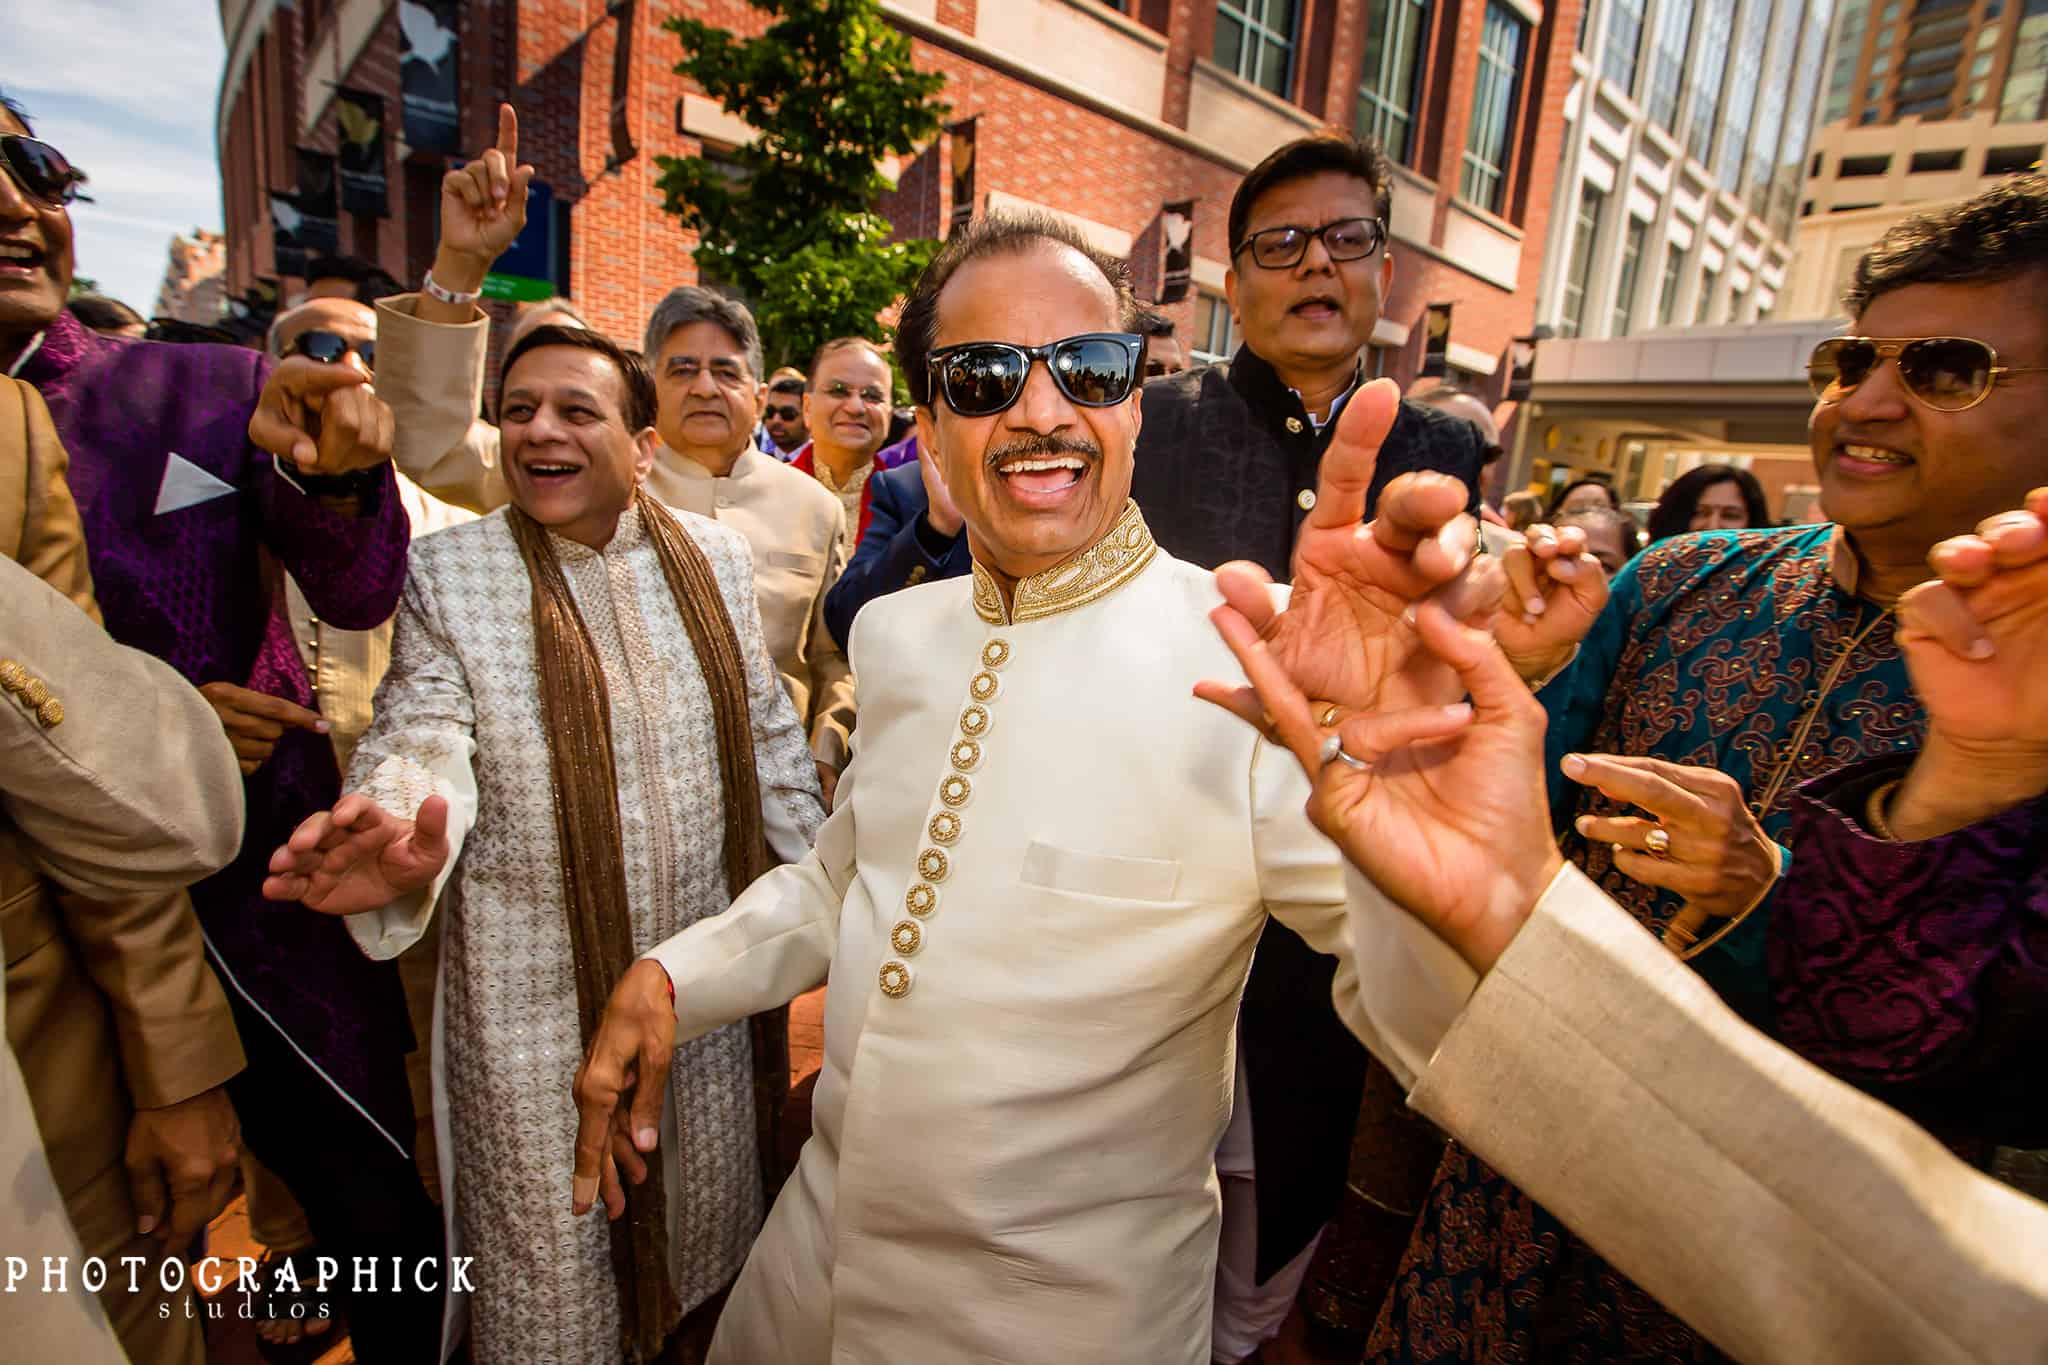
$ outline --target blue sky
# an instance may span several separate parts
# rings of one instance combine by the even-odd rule
[[[218,83],[225,58],[218,7],[207,0],[27,0],[8,6],[6,56],[0,59],[0,86],[27,108],[38,136],[56,146],[92,178],[87,189],[97,203],[72,206],[78,272],[148,316],[165,270],[170,236],[197,226],[220,231],[223,217],[213,127]]]

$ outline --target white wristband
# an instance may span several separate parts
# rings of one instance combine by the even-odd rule
[[[436,281],[429,270],[423,278],[421,288],[424,293],[441,302],[452,305],[464,305],[475,304],[481,296],[481,291],[469,292],[458,292],[450,290]]]

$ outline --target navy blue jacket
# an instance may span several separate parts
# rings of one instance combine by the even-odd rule
[[[871,518],[849,563],[825,599],[826,627],[843,648],[847,647],[855,615],[870,600],[916,583],[965,575],[972,565],[964,530],[939,552],[939,538],[923,518],[929,502],[917,462],[912,462],[871,476]]]

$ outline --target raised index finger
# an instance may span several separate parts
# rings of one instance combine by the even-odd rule
[[[497,147],[504,157],[509,168],[517,164],[518,135],[518,121],[516,111],[510,102],[502,102],[499,111]]]
[[[1399,411],[1399,390],[1391,379],[1376,379],[1352,395],[1338,421],[1337,430],[1320,463],[1316,504],[1307,519],[1308,528],[1333,529],[1360,523],[1364,518],[1367,494],[1373,480],[1379,451]]]

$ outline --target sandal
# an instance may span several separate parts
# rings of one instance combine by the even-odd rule
[[[258,1266],[258,1292],[253,1298],[258,1353],[268,1365],[311,1365],[341,1338],[336,1331],[339,1318],[334,1294],[320,1286],[316,1252],[312,1247],[289,1253],[266,1252]],[[289,1263],[300,1288],[296,1292],[279,1281],[280,1266]]]

